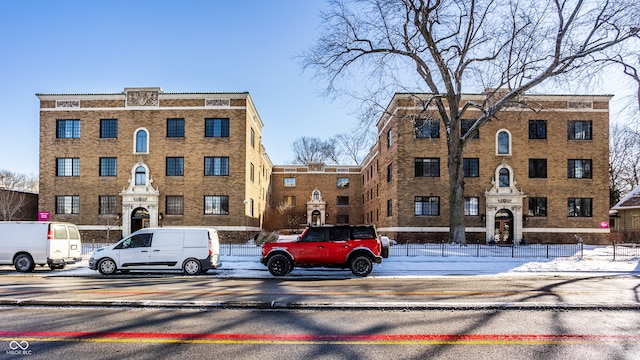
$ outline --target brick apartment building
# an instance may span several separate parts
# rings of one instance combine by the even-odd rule
[[[348,166],[317,164],[307,165],[277,165],[273,167],[271,187],[271,207],[269,222],[273,228],[295,229],[303,225],[346,224],[353,223],[362,223],[362,204],[361,197],[362,193],[361,170],[359,166]]]
[[[506,109],[479,130],[478,134],[467,146],[464,155],[465,183],[465,220],[467,241],[495,241],[499,243],[518,243],[523,239],[529,243],[574,241],[578,237],[589,243],[605,242],[608,238],[609,198],[608,156],[609,120],[609,96],[584,96],[528,95],[521,98],[522,105]],[[449,231],[447,148],[446,135],[434,109],[429,109],[430,117],[421,111],[426,96],[396,94],[378,123],[378,142],[362,165],[362,176],[364,200],[364,222],[376,224],[380,232],[398,239],[416,239],[439,241],[446,239]],[[487,98],[485,94],[468,95],[462,99],[481,103]],[[472,121],[466,121],[462,127],[471,126]],[[476,110],[469,110],[472,119]]]
[[[263,124],[248,93],[167,93],[158,88],[127,88],[120,94],[40,94],[40,212],[50,212],[52,219],[77,223],[87,239],[104,240],[105,229],[115,230],[112,241],[143,226],[214,226],[227,238],[241,239],[263,230],[295,229],[308,224],[364,223],[376,225],[380,232],[398,240],[441,241],[447,237],[449,223],[446,133],[438,121],[427,120],[414,95],[396,94],[378,124],[378,140],[361,166],[324,165],[272,165],[260,141]],[[529,105],[509,108],[482,128],[465,150],[465,210],[468,241],[495,241],[501,243],[574,241],[577,236],[592,244],[608,239],[608,124],[610,96],[529,95],[521,99]],[[481,102],[487,96],[469,94],[464,97]]]
[[[265,210],[272,165],[262,145],[262,121],[248,93],[167,93],[158,88],[127,88],[120,94],[37,94],[40,101],[40,186],[39,211],[51,213],[50,219],[77,223],[87,239],[104,239],[105,230],[114,230],[112,241],[146,226],[215,226],[225,236],[233,236],[259,230],[262,226],[262,215]]]

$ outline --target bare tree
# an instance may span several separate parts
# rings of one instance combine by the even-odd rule
[[[372,132],[365,130],[361,127],[352,130],[349,133],[336,135],[334,140],[338,147],[342,149],[341,152],[346,159],[343,163],[360,164],[366,156],[368,151],[374,140]]]
[[[19,213],[26,204],[25,190],[27,177],[24,175],[5,170],[0,170],[0,219],[4,221],[14,220],[15,215]]]
[[[432,94],[423,103],[424,112],[433,112],[442,123],[447,134],[450,214],[450,241],[465,244],[463,154],[468,142],[485,123],[495,118],[502,109],[519,100],[521,95],[552,79],[567,80],[571,76],[589,76],[610,63],[623,47],[638,46],[638,31],[637,20],[640,16],[638,0],[334,0],[330,0],[327,12],[323,14],[323,33],[315,45],[303,54],[303,67],[314,69],[317,76],[328,80],[327,94],[349,94],[374,106],[391,97],[391,93],[401,91],[416,94]],[[462,94],[478,88],[498,89],[487,93],[483,102],[463,101]],[[466,132],[462,132],[462,118],[475,120]]]
[[[284,224],[286,228],[291,229],[297,228],[302,218],[302,216],[298,213],[296,213],[294,205],[282,202],[276,206],[276,210],[280,215],[284,217],[285,224]]]
[[[609,148],[610,182],[611,206],[615,205],[624,195],[635,188],[640,185],[640,134],[628,126],[620,124],[617,124],[611,127]]]
[[[339,163],[339,154],[334,142],[330,140],[328,141],[324,141],[318,138],[306,137],[300,137],[293,142],[293,149],[295,157],[294,161],[301,164],[322,163]]]

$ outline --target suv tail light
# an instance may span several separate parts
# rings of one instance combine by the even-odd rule
[[[209,256],[212,256],[213,254],[213,246],[212,241],[210,238],[208,244],[210,245],[208,246],[209,250]]]

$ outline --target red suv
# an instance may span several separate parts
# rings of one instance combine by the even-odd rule
[[[275,276],[283,276],[292,271],[294,267],[328,267],[349,268],[355,276],[366,276],[372,271],[373,263],[382,263],[383,253],[388,255],[388,251],[383,251],[381,242],[378,240],[375,228],[370,226],[337,225],[339,226],[330,226],[308,227],[295,241],[285,241],[267,242],[262,245],[261,263],[267,266],[270,273]]]

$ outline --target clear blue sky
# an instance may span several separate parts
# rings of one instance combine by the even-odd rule
[[[120,93],[125,87],[158,86],[167,92],[250,92],[265,126],[263,133],[264,144],[274,164],[286,164],[293,158],[291,147],[293,140],[301,136],[313,136],[325,139],[339,133],[349,131],[356,121],[352,111],[342,102],[331,103],[319,96],[324,84],[313,83],[311,72],[303,72],[297,56],[316,41],[320,11],[325,4],[323,0],[252,0],[236,1],[208,0],[140,0],[76,1],[0,0],[0,110],[0,168],[23,173],[38,173],[39,118],[37,93]]]
[[[314,43],[318,36],[320,10],[326,5],[323,0],[108,0],[0,0],[0,147],[0,168],[22,173],[38,173],[39,105],[36,93],[119,93],[126,87],[161,87],[168,92],[250,92],[265,126],[263,133],[264,144],[274,164],[287,164],[293,158],[291,147],[293,140],[304,135],[326,139],[339,133],[347,133],[356,124],[355,109],[347,105],[347,100],[330,102],[318,96],[325,83],[314,83],[311,72],[303,72],[296,56]],[[617,93],[619,81],[611,88],[592,92]],[[612,104],[612,120],[616,119],[615,102],[622,100],[618,95]]]

